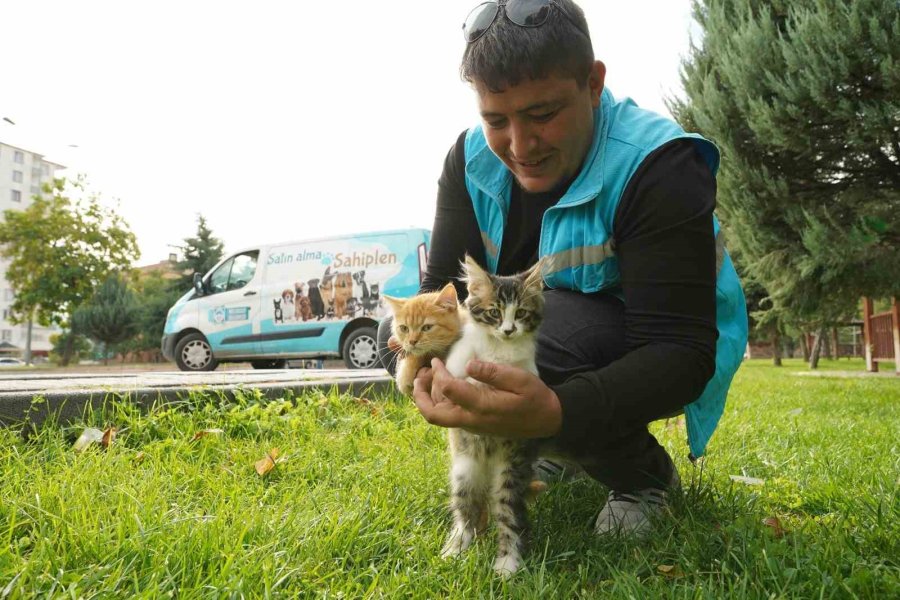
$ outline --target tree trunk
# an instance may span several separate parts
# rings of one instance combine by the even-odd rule
[[[825,327],[823,326],[818,329],[815,335],[813,346],[810,353],[809,365],[810,369],[817,369],[821,349],[825,333]]]
[[[109,362],[108,353],[108,344],[104,343],[102,344],[103,360],[103,364],[104,366],[108,366],[108,360]]]
[[[782,356],[781,339],[780,332],[776,330],[773,334],[772,338],[773,358],[773,362],[774,366],[781,367],[782,365]]]
[[[63,332],[61,339],[61,343],[59,343],[59,365],[65,367],[69,365],[72,357],[74,344],[74,334],[70,332],[68,334]]]
[[[801,352],[804,362],[809,362],[810,358],[810,351],[808,341],[808,337],[806,332],[801,332],[800,337]]]
[[[24,359],[26,364],[31,365],[32,363],[32,340],[33,318],[34,317],[30,316],[27,322],[27,326],[26,343]]]
[[[838,332],[836,327],[831,328],[831,338],[833,349],[834,357],[836,360],[840,358],[840,350]]]

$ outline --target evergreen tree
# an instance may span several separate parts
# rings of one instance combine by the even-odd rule
[[[694,0],[694,16],[704,33],[682,68],[686,99],[669,103],[678,121],[695,127],[718,144],[722,152],[717,211],[727,227],[729,244],[739,250],[742,270],[765,289],[771,304],[759,315],[761,323],[812,323],[821,328],[856,312],[860,295],[881,296],[897,293],[900,280],[900,42],[900,10],[895,0],[796,0]]]
[[[138,332],[139,322],[139,307],[135,297],[123,277],[113,272],[103,283],[91,299],[77,309],[72,316],[73,330],[82,333],[103,344],[104,365],[107,363],[109,350],[131,338]]]
[[[173,280],[167,279],[158,273],[152,273],[138,279],[135,285],[135,292],[139,308],[138,323],[138,334],[128,343],[127,350],[136,352],[160,350],[160,342],[169,310],[185,290],[176,287]]]
[[[196,236],[185,238],[183,247],[184,259],[178,263],[177,268],[183,273],[178,285],[182,291],[191,287],[194,273],[206,274],[221,258],[224,251],[224,244],[221,240],[213,236],[211,229],[207,226],[206,220],[202,215],[198,215],[198,222]]]

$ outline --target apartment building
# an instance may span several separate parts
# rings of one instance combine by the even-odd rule
[[[66,167],[47,160],[40,154],[5,143],[0,140],[0,220],[4,211],[10,209],[23,209],[30,205],[33,196],[40,193],[41,185],[52,180],[58,171]],[[7,261],[0,257],[0,352],[4,355],[24,355],[27,339],[27,325],[14,325],[9,320],[10,306],[16,297],[14,291],[6,280]],[[35,324],[32,330],[32,351],[35,356],[46,356],[51,348],[49,337],[56,329],[40,327]]]

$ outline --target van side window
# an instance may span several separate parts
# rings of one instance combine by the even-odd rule
[[[251,281],[255,273],[259,251],[253,251],[235,256],[218,267],[211,275],[208,284],[211,294],[242,288]]]

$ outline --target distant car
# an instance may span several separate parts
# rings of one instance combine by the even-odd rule
[[[9,367],[15,367],[26,366],[25,362],[19,359],[10,357],[4,357],[0,359],[0,368]]]

